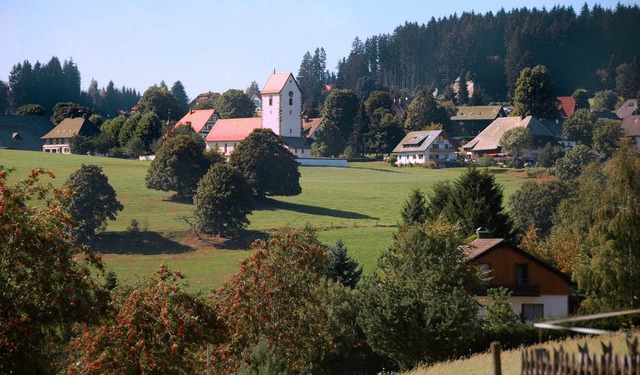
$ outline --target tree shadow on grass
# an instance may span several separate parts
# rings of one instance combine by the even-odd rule
[[[270,234],[266,232],[254,230],[242,230],[237,238],[227,238],[203,236],[199,240],[217,249],[228,250],[249,250],[252,243],[257,240],[262,240],[266,241],[269,238]]]
[[[185,245],[165,237],[158,233],[148,231],[132,232],[111,232],[103,233],[97,237],[92,247],[92,249],[98,253],[105,254],[139,254],[146,255],[169,254],[179,254],[196,250],[190,246]]]
[[[400,173],[402,172],[394,170],[386,169],[381,169],[370,167],[350,167],[352,166],[348,167],[351,169],[368,170],[377,172],[390,173]]]
[[[275,210],[279,209],[284,210],[293,211],[306,214],[321,216],[327,216],[345,219],[358,219],[363,220],[367,219],[374,220],[379,220],[379,218],[373,217],[355,212],[339,210],[316,206],[279,201],[271,198],[267,198],[256,202],[256,208],[259,210]]]

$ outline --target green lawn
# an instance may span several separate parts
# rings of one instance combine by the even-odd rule
[[[412,189],[419,188],[426,192],[436,182],[458,177],[464,168],[432,170],[420,168],[393,168],[381,162],[352,163],[349,168],[315,167],[300,167],[302,194],[298,196],[272,198],[258,204],[250,219],[249,232],[256,233],[284,226],[300,226],[308,223],[319,229],[318,236],[323,243],[332,244],[338,239],[342,239],[352,256],[360,262],[366,273],[375,269],[378,254],[391,243],[394,228],[387,226],[397,224],[401,206]],[[212,249],[201,251],[193,251],[179,244],[181,238],[188,229],[188,225],[180,218],[191,214],[193,206],[166,200],[172,193],[146,189],[144,179],[150,162],[74,155],[47,154],[39,152],[0,150],[0,165],[17,169],[10,177],[12,181],[24,177],[31,168],[41,167],[53,171],[57,177],[53,182],[59,186],[83,163],[101,165],[125,208],[119,215],[117,221],[109,223],[107,236],[121,236],[133,218],[138,220],[142,229],[156,233],[154,238],[145,246],[134,241],[115,242],[118,249],[108,249],[104,257],[107,267],[114,270],[123,282],[152,273],[162,263],[181,270],[189,277],[192,290],[206,290],[217,287],[235,271],[239,262],[251,253],[246,251]],[[504,169],[494,169],[497,181],[502,184],[507,197],[525,181],[520,175]],[[247,249],[245,243],[225,249]]]

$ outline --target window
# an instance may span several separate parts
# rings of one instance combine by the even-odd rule
[[[487,279],[490,278],[490,273],[491,271],[490,264],[486,263],[479,263],[481,264],[477,264],[477,268],[482,271],[484,277],[488,278],[483,281],[485,282],[483,283],[488,284],[489,280]]]
[[[273,100],[272,96],[269,96],[269,106],[272,106],[273,104]]]
[[[290,133],[292,133],[292,129],[290,129]]]
[[[544,304],[522,304],[521,313],[521,318],[523,322],[530,321],[541,321],[544,317]]]
[[[516,285],[520,286],[528,284],[528,264],[516,264]]]
[[[293,99],[291,98],[289,98],[289,105],[292,106],[293,104]]]

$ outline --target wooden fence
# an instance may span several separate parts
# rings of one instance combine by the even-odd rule
[[[640,375],[640,355],[638,351],[638,339],[631,341],[627,340],[629,353],[625,355],[612,354],[612,344],[606,345],[602,343],[603,353],[599,354],[590,354],[587,345],[582,346],[578,345],[579,354],[568,354],[561,346],[559,350],[549,351],[545,349],[525,349],[522,353],[522,375],[529,375]]]

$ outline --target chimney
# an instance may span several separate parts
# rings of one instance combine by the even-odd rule
[[[480,227],[476,229],[477,238],[490,238],[490,234],[488,230],[487,229],[483,227]]]

